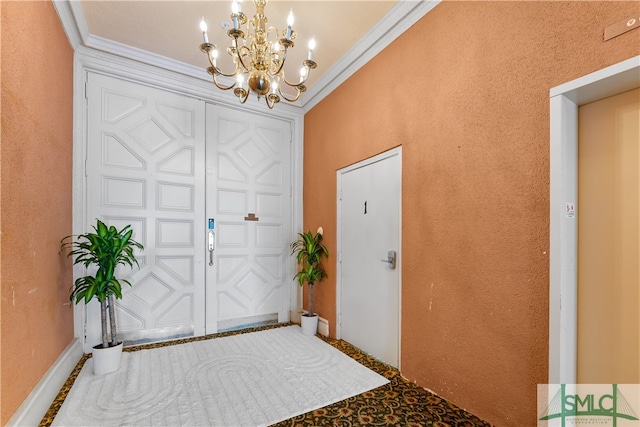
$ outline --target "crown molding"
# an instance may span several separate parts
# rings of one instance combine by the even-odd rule
[[[240,104],[236,96],[230,91],[220,91],[211,83],[211,79],[204,69],[162,57],[154,58],[166,64],[173,64],[169,67],[163,67],[155,63],[151,63],[99,50],[93,47],[80,46],[75,56],[81,67],[80,71],[92,71],[151,86],[200,99],[208,102],[225,105],[232,108],[239,108]],[[304,115],[301,107],[286,103],[266,112],[263,99],[259,101],[254,97],[250,97],[241,107],[246,110],[287,120],[295,119]],[[144,53],[148,55],[155,55],[148,52]]]
[[[84,45],[89,33],[84,17],[81,6],[79,1],[57,0],[52,0],[55,9],[62,24],[71,47],[76,51],[79,47]]]
[[[442,0],[399,0],[389,12],[332,67],[295,103],[285,104],[306,113],[358,70],[390,44],[394,40],[435,7]],[[71,45],[75,51],[88,53],[88,49],[105,53],[109,58],[113,55],[156,67],[200,80],[210,82],[210,77],[202,67],[198,67],[114,41],[91,35],[86,24],[80,2],[65,0],[52,0]]]

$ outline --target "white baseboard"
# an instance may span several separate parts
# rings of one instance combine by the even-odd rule
[[[329,335],[329,325],[328,320],[321,317],[319,317],[318,324],[318,333],[326,337],[330,336]]]
[[[83,355],[82,345],[79,339],[75,338],[66,348],[37,384],[8,422],[6,426],[37,426],[45,415],[56,396]]]

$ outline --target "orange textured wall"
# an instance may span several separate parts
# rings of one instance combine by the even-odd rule
[[[640,54],[640,29],[603,43],[604,27],[640,12],[639,2],[443,2],[305,115],[304,202],[304,228],[324,227],[326,244],[333,255],[336,251],[336,170],[398,145],[403,147],[403,207],[401,368],[403,375],[492,423],[502,426],[534,425],[536,417],[536,383],[547,383],[548,362],[549,210],[549,88]],[[329,279],[316,288],[316,311],[333,322],[336,312],[335,263],[327,263]]]
[[[69,304],[68,292],[72,281],[71,263],[59,253],[60,238],[71,233],[72,204],[72,99],[73,53],[51,1],[2,2],[1,6],[2,68],[1,97],[1,227],[1,371],[0,424],[5,425],[19,406],[73,338],[72,310]]]

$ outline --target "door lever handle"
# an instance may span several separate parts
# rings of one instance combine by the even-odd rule
[[[214,261],[215,239],[215,233],[212,229],[208,230],[208,240],[209,262],[209,266],[213,266],[214,265]]]
[[[381,261],[389,264],[390,269],[395,269],[396,267],[396,251],[388,251],[387,255],[387,259],[382,259]]]

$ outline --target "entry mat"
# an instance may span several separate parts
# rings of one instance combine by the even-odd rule
[[[387,379],[365,367],[315,336],[304,336],[298,325],[138,351],[123,353],[120,370],[100,377],[93,374],[93,362],[91,358],[87,360],[51,425],[58,426],[141,425],[261,426],[275,423],[348,398],[388,383]]]

